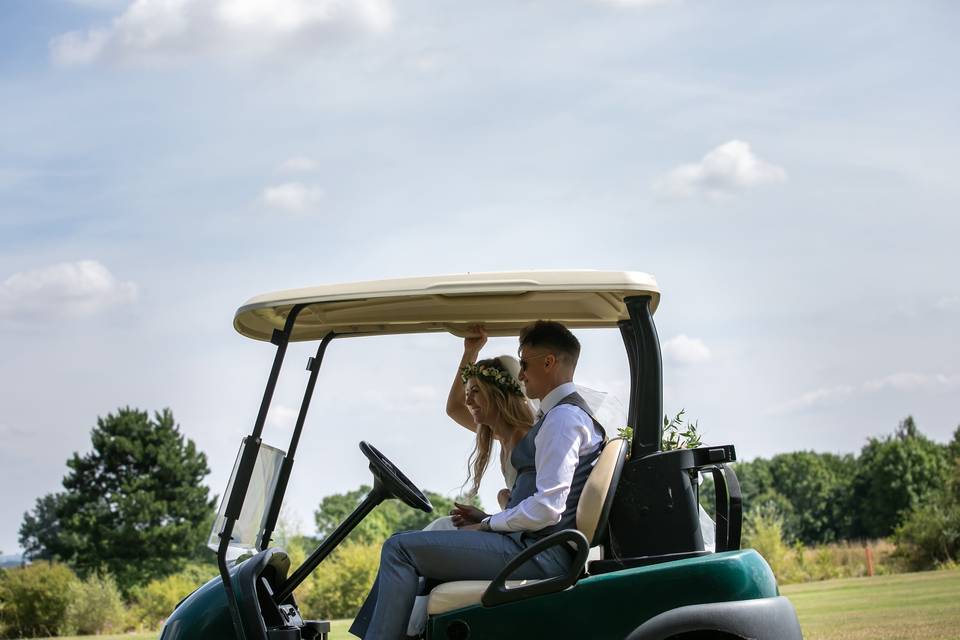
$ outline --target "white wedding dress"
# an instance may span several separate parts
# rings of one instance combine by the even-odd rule
[[[504,479],[505,487],[511,488],[516,480],[517,472],[511,463],[508,456],[501,446],[500,461]],[[452,518],[449,516],[444,516],[434,520],[423,529],[425,531],[437,531],[456,530],[456,528],[452,523]]]

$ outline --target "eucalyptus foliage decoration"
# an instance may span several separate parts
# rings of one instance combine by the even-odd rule
[[[688,448],[695,448],[702,445],[702,437],[698,429],[698,421],[692,422],[685,420],[685,409],[681,409],[672,419],[668,415],[664,415],[661,445],[661,450],[665,451]],[[629,447],[632,442],[633,432],[632,427],[625,426],[618,429],[618,435],[626,440]]]

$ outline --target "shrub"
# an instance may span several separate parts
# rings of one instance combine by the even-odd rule
[[[919,570],[952,565],[960,559],[960,457],[954,463],[952,476],[945,485],[932,493],[926,500],[909,511],[895,531],[894,538],[897,545],[896,556],[904,561],[910,569]]]
[[[361,605],[375,578],[380,560],[380,545],[352,543],[348,543],[338,548],[321,566],[308,582],[312,583],[306,593],[301,594],[301,602],[308,617],[335,619],[354,616]]]
[[[754,548],[767,561],[778,580],[782,579],[787,569],[788,555],[788,545],[784,542],[782,517],[772,509],[753,508],[747,516],[743,534],[743,548]]]
[[[208,565],[193,564],[173,575],[154,580],[143,586],[134,588],[131,594],[133,599],[136,624],[142,628],[151,629],[158,628],[181,600],[210,579],[216,574],[216,569]]]
[[[38,562],[28,566],[6,571],[0,579],[1,624],[4,634],[15,637],[57,636],[65,631],[67,612],[79,581],[75,574],[65,565],[47,562]]]
[[[316,545],[316,541],[311,538],[301,535],[296,535],[288,538],[286,544],[282,545],[290,561],[290,573],[302,564]],[[300,584],[295,591],[294,595],[305,619],[314,619],[318,617],[309,614],[304,611],[304,602],[313,602],[313,593],[315,585],[315,580],[307,579]],[[322,567],[327,566],[323,563]]]
[[[107,632],[123,632],[127,626],[127,618],[126,607],[115,579],[109,574],[100,575],[91,574],[87,579],[74,585],[71,594],[71,600],[66,610],[65,625],[71,634],[88,635],[97,635]]]
[[[903,565],[892,557],[894,547],[888,540],[834,543],[813,547],[806,547],[798,541],[782,555],[772,554],[777,564],[775,571],[779,584],[786,584],[824,580],[835,578],[862,577],[867,576],[866,546],[870,546],[873,556],[875,574],[880,575],[903,571]]]
[[[825,545],[808,551],[809,559],[804,560],[809,566],[809,580],[824,580],[832,578],[863,577],[867,575],[866,548],[870,547],[872,552],[875,574],[895,573],[900,569],[897,563],[891,560],[893,546],[885,540],[862,542],[844,542]]]
[[[896,556],[904,561],[911,570],[922,570],[935,568],[953,563],[960,559],[960,504],[944,504],[931,501],[910,511],[901,525],[896,529],[894,537],[897,545]]]

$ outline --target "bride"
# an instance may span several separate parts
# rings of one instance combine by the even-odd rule
[[[520,367],[516,358],[505,355],[477,361],[478,354],[488,340],[482,327],[476,327],[477,335],[464,338],[464,350],[448,395],[446,409],[447,415],[457,423],[475,433],[475,444],[468,461],[468,476],[464,485],[470,484],[466,496],[475,496],[492,457],[494,440],[499,444],[499,456],[505,487],[498,492],[497,500],[501,509],[505,509],[516,477],[516,471],[509,460],[513,449],[532,427],[535,418],[533,409],[518,379]],[[441,518],[428,525],[427,530],[455,529],[463,524],[475,521],[483,512],[470,505],[457,503],[450,516]]]

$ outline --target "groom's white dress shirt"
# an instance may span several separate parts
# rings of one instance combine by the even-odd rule
[[[592,451],[602,443],[602,437],[594,427],[592,419],[581,408],[568,404],[557,406],[558,401],[577,391],[575,384],[571,382],[557,386],[541,400],[541,412],[546,416],[535,438],[536,493],[514,507],[491,516],[489,523],[492,530],[505,532],[520,531],[536,531],[559,522],[565,509],[573,478],[580,457]]]

